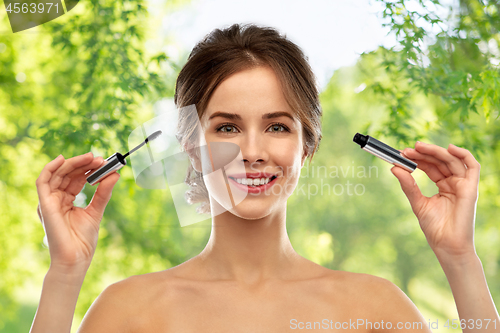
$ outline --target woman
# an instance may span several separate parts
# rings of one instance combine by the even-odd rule
[[[297,184],[301,167],[308,156],[313,156],[321,139],[321,110],[313,73],[300,49],[271,28],[233,25],[227,29],[214,31],[195,47],[177,80],[175,102],[178,108],[195,103],[206,142],[230,142],[240,146],[248,179],[233,179],[239,183],[253,183],[257,176],[276,176],[271,187],[279,187],[286,190],[254,193],[233,209],[212,217],[212,231],[207,246],[200,254],[180,265],[167,270],[131,277],[107,287],[89,309],[78,332],[279,332],[299,329],[429,332],[426,320],[401,290],[389,281],[375,276],[326,269],[300,256],[294,250],[286,233],[286,201]],[[499,317],[488,289],[481,263],[475,252],[473,233],[480,166],[468,150],[451,145],[446,149],[435,145],[417,142],[414,148],[406,148],[403,152],[438,185],[439,193],[430,199],[422,195],[409,172],[397,167],[391,168],[408,199],[426,237],[448,278],[461,318],[467,320],[465,332],[477,331],[481,319],[481,332],[498,331]],[[39,214],[47,234],[52,263],[44,281],[41,299],[31,332],[69,332],[76,302],[84,277],[95,251],[100,221],[119,174],[113,174],[101,181],[91,202],[85,209],[74,207],[72,203],[85,184],[84,172],[101,166],[104,160],[89,153],[66,160],[61,156],[46,165],[36,183],[40,200]],[[198,161],[193,154],[193,167],[189,169],[186,182],[192,186],[187,197],[191,203],[202,203],[201,210],[207,212],[220,208],[204,184],[189,180],[201,175]],[[178,139],[187,151],[197,138],[188,129],[189,122],[180,115]]]

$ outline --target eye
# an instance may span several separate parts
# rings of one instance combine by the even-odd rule
[[[281,123],[276,123],[274,124],[273,124],[269,127],[268,132],[270,129],[270,132],[290,132],[290,131],[287,126]]]
[[[232,133],[236,133],[239,131],[238,130],[234,124],[229,123],[225,123],[216,128],[216,132],[219,132],[227,134]],[[277,133],[284,132],[290,132],[289,128],[285,125],[281,123],[274,123],[268,128],[267,132],[273,132]]]
[[[233,133],[237,132],[236,127],[232,124],[228,123],[224,123],[226,124],[223,124],[216,129],[216,132],[229,133]]]

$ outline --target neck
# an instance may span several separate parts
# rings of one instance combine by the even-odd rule
[[[281,209],[274,209],[273,213],[263,218],[251,220],[241,218],[227,211],[212,218],[212,230],[208,243],[199,256],[210,278],[234,280],[248,284],[255,284],[261,281],[289,276],[294,265],[300,257],[294,250],[290,242],[286,229],[286,201]]]

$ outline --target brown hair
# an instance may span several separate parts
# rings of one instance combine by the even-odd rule
[[[204,114],[210,98],[219,84],[231,75],[240,71],[260,66],[269,66],[273,69],[281,83],[286,100],[299,120],[303,127],[305,150],[311,161],[314,154],[318,149],[322,137],[321,130],[321,121],[322,111],[319,100],[319,91],[316,78],[302,50],[275,29],[270,27],[260,27],[254,24],[234,24],[224,29],[215,29],[196,44],[179,74],[176,83],[174,99],[175,105],[180,111],[176,136],[182,147],[186,147],[189,141],[195,142],[196,136],[193,129],[194,122],[187,118],[190,113],[183,114],[182,108],[194,104],[200,120]],[[189,166],[185,181],[191,188],[186,194],[186,199],[189,204],[202,203],[197,209],[198,213],[210,213],[209,194],[200,172]]]

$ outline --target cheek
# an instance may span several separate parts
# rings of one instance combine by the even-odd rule
[[[272,157],[273,163],[284,168],[283,172],[287,178],[292,178],[297,177],[300,172],[301,166],[301,159],[303,151],[302,143],[298,140],[284,142],[279,145],[275,145],[270,152]]]

